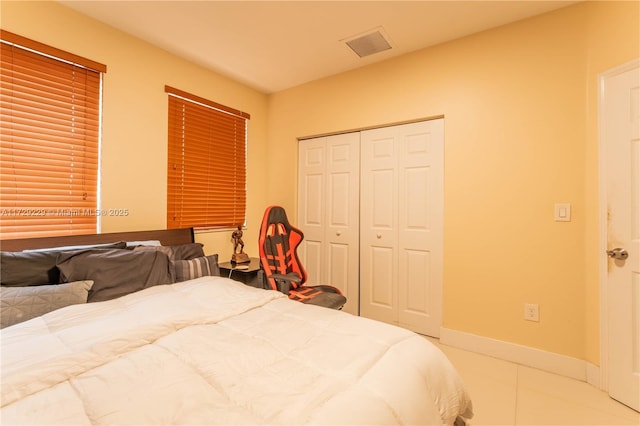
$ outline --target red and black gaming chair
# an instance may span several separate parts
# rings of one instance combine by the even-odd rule
[[[308,286],[304,285],[307,279],[307,274],[297,255],[296,249],[304,238],[302,231],[289,224],[284,208],[277,206],[271,206],[266,209],[261,226],[259,238],[259,246],[261,266],[264,272],[267,287],[287,294],[290,299],[304,303],[317,305],[340,310],[346,304],[346,299],[338,288],[328,285]]]

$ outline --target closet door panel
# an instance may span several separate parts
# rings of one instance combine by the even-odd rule
[[[324,232],[326,220],[325,216],[326,170],[326,138],[299,141],[298,216],[297,214],[297,223],[291,222],[303,231],[304,238],[298,249],[298,254],[302,263],[307,271],[310,281],[316,282],[324,280]]]
[[[368,253],[364,257],[370,259],[361,270],[361,276],[363,281],[361,284],[361,305],[360,310],[362,316],[379,320],[394,324],[397,324],[397,311],[396,302],[397,294],[396,287],[390,284],[395,281],[394,276],[393,259],[395,255],[393,248],[371,246],[367,248]]]
[[[428,334],[426,327],[432,303],[430,295],[432,291],[432,286],[431,271],[432,265],[431,254],[429,251],[410,249],[406,249],[401,251],[399,258],[398,317],[398,323],[402,326],[423,334]]]
[[[356,132],[299,141],[299,164],[298,225],[306,235],[302,243],[305,259],[302,260],[309,275],[308,285],[329,284],[340,289],[348,299],[342,310],[357,315],[359,311],[359,180],[360,134]]]
[[[325,230],[324,241],[326,241],[325,252],[327,263],[326,267],[327,277],[326,282],[313,281],[317,283],[329,284],[339,288],[345,296],[349,304],[348,308],[350,313],[358,314],[358,301],[359,295],[357,290],[358,276],[358,265],[357,260],[358,254],[358,242],[357,223],[353,223],[353,215],[351,210],[355,207],[346,202],[351,196],[353,189],[351,182],[353,178],[350,173],[336,172],[328,175],[327,214],[327,226]],[[355,287],[348,283],[356,283]],[[353,227],[357,227],[354,233]]]
[[[327,223],[331,228],[338,229],[340,228],[345,229],[350,225],[350,205],[344,201],[350,196],[350,177],[349,173],[334,172],[328,175],[328,179],[327,210],[328,214]]]
[[[394,132],[387,128],[362,132],[362,142],[361,159],[362,167],[361,182],[361,245],[364,240],[364,246],[376,246],[395,247],[397,238],[397,190],[398,186],[397,161],[397,152]]]
[[[321,275],[324,270],[323,266],[324,252],[324,245],[321,241],[309,240],[305,238],[305,239],[298,249],[298,254],[303,265],[307,273],[309,282],[314,282],[316,283],[321,281],[323,277]],[[305,250],[300,250],[303,246]]]
[[[356,315],[359,313],[359,236],[360,144],[360,133],[348,133],[328,137],[326,142],[327,156],[326,174],[327,190],[325,197],[327,201],[325,235],[324,233],[327,278],[325,282],[319,283],[332,285],[339,288],[347,298],[347,302],[343,310]]]
[[[403,126],[399,129],[401,142],[399,146],[399,204],[398,248],[400,253],[399,266],[399,286],[398,309],[399,323],[403,326],[420,333],[438,337],[441,323],[442,249],[443,164],[444,160],[443,131],[443,120],[434,120]]]
[[[362,132],[361,141],[361,217],[360,222],[361,270],[360,279],[361,301],[361,315],[391,323],[397,323],[397,189],[398,185],[397,166],[397,152],[394,132],[386,128]]]
[[[324,222],[323,212],[324,200],[317,195],[324,192],[324,176],[318,173],[314,174],[308,173],[303,180],[304,192],[305,195],[302,201],[304,206],[304,225],[312,229],[320,229]]]
[[[433,120],[366,131],[362,132],[361,215],[361,288],[363,292],[363,315],[400,325],[420,333],[438,336],[441,322],[442,250],[442,225],[443,120]],[[386,262],[381,270],[377,262]],[[364,304],[371,305],[365,309]]]
[[[341,289],[347,300],[353,299],[355,297],[349,285],[349,281],[352,277],[349,270],[355,266],[351,264],[352,260],[349,251],[350,247],[346,244],[334,243],[328,243],[327,269],[328,281],[332,285]]]

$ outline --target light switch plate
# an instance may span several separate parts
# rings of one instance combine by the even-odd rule
[[[556,203],[554,207],[554,220],[558,221],[571,222],[571,204],[567,203]]]

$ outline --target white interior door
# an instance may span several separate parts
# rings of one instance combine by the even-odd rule
[[[360,134],[356,132],[299,141],[299,179],[298,220],[296,225],[304,232],[304,238],[299,250],[299,255],[309,277],[308,285],[329,284],[340,289],[348,300],[342,310],[357,315],[359,304],[359,225],[359,150]]]
[[[602,154],[604,158],[606,222],[607,265],[605,278],[608,318],[608,355],[607,364],[610,396],[635,409],[640,411],[640,67],[637,61],[634,65],[603,75],[601,96]]]
[[[360,241],[361,275],[360,279],[361,301],[361,315],[399,325],[420,333],[438,337],[441,324],[442,288],[443,212],[444,121],[441,119],[364,131],[361,137],[361,198]]]

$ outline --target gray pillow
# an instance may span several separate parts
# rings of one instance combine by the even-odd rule
[[[218,254],[214,254],[209,256],[188,260],[178,260],[173,262],[175,273],[175,278],[176,282],[180,282],[205,276],[219,276]]]
[[[124,249],[126,246],[126,242],[117,242],[115,243],[80,246],[71,246],[54,248],[31,250],[20,252],[0,252],[0,281],[3,286],[26,286],[52,284],[60,283],[59,272],[56,266],[58,254],[63,250],[65,251],[87,249],[92,248],[109,249],[120,248]]]
[[[0,287],[0,328],[2,328],[25,321],[69,305],[86,303],[89,290],[94,283],[89,280],[80,281],[61,284],[20,287]]]
[[[57,252],[0,252],[0,279],[2,286],[34,286],[55,283],[59,283],[59,272],[56,267]]]
[[[60,253],[57,266],[60,271],[60,280],[69,282],[81,280],[93,280],[94,284],[89,293],[88,302],[93,302],[109,300],[153,286],[161,284],[169,284],[174,282],[170,261],[166,255],[158,251],[137,251],[113,249],[114,250],[91,250],[79,252]]]
[[[165,246],[137,246],[132,249],[135,251],[160,251],[166,254],[172,261],[193,259],[205,256],[203,249],[203,244],[199,243],[190,243],[186,244]]]

